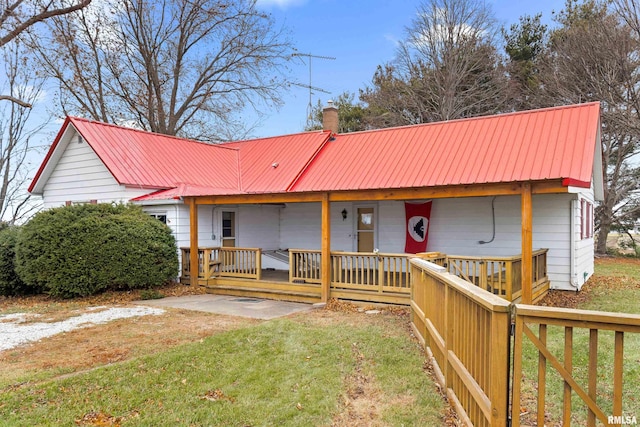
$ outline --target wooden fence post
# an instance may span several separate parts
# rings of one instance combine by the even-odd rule
[[[256,280],[261,280],[261,272],[262,268],[261,261],[261,255],[262,251],[261,248],[258,248],[255,255],[256,257],[255,263],[256,273]]]
[[[330,297],[331,271],[330,236],[330,205],[328,192],[322,195],[321,210],[321,223],[322,227],[321,248],[321,302],[327,302]]]
[[[195,198],[189,198],[190,218],[190,284],[194,286],[198,285],[199,270],[198,237],[198,210]]]
[[[532,304],[533,297],[532,286],[532,257],[533,247],[532,240],[532,192],[530,183],[522,183],[521,206],[521,213],[522,227],[521,231],[522,257],[521,263],[522,273],[521,277],[522,285],[522,304]]]

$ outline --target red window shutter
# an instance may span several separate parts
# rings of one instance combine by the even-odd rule
[[[588,234],[589,232],[589,237],[593,237],[593,228],[594,230],[593,221],[593,203],[589,202],[589,227]]]
[[[580,238],[583,239],[585,238],[586,222],[586,218],[585,200],[581,199],[580,207],[581,219],[580,223],[581,225],[581,229]]]
[[[71,206],[72,202],[70,201],[65,201],[65,206]]]

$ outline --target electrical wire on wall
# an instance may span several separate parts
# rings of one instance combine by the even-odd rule
[[[492,235],[491,239],[487,241],[478,241],[479,244],[487,244],[493,242],[495,238],[496,227],[495,220],[495,200],[497,196],[493,196],[491,204],[492,210],[492,224],[493,228]]]

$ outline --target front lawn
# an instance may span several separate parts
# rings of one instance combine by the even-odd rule
[[[0,390],[0,425],[15,426],[51,425],[124,425],[128,426],[199,425],[248,426],[299,425],[443,425],[444,403],[424,368],[424,355],[408,332],[406,315],[387,313],[368,315],[361,313],[337,313],[318,309],[312,313],[251,325],[220,333],[164,351],[87,371],[37,382],[37,373],[33,371],[33,382],[26,373],[20,383]]]

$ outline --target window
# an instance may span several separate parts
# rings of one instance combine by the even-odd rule
[[[593,204],[585,199],[581,199],[580,203],[581,217],[581,239],[588,239],[593,237],[594,231],[594,208]]]
[[[164,224],[167,224],[167,217],[166,213],[150,213],[149,215],[154,218],[158,220]]]
[[[222,222],[221,226],[222,236],[222,247],[236,247],[236,211],[222,211]]]

